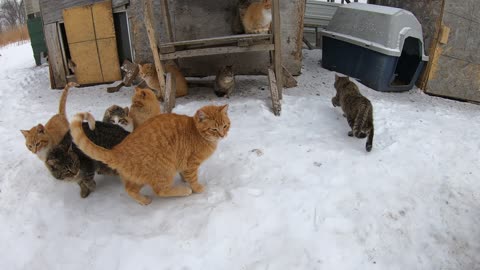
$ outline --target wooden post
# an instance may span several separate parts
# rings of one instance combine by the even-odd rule
[[[152,0],[143,0],[144,16],[144,21],[150,45],[152,52],[160,86],[160,91],[164,98],[166,97],[165,81],[163,68],[161,62],[160,56],[158,50],[153,24]]]
[[[166,74],[166,92],[164,106],[164,112],[167,113],[171,113],[175,106],[176,86],[175,75],[170,72]]]
[[[163,15],[164,23],[166,32],[169,39],[169,42],[173,42],[174,41],[171,23],[168,5],[168,0],[162,0],[161,3],[161,7],[164,14]]]
[[[272,103],[272,108],[274,115],[279,116],[280,116],[281,106],[278,89],[277,87],[278,83],[275,78],[275,74],[273,70],[270,67],[268,70],[268,76],[270,89],[271,93]]]
[[[272,0],[272,10],[273,14],[272,19],[272,30],[274,37],[274,71],[276,78],[279,99],[283,98],[282,92],[283,82],[282,75],[281,50],[281,41],[280,32],[281,34],[280,25],[280,11],[279,0]]]

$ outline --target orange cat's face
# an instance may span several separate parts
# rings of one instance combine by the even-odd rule
[[[271,0],[264,0],[263,3],[264,8],[267,9],[271,9],[272,5]]]
[[[230,126],[230,120],[227,114],[228,105],[224,105],[222,106],[207,106],[203,107],[197,111],[194,117],[195,124],[197,129],[204,138],[209,141],[217,141],[227,136]]]
[[[50,139],[47,133],[46,132],[45,127],[41,124],[36,125],[38,126],[33,127],[29,130],[21,130],[21,131],[27,141],[25,143],[27,147],[31,152],[36,154],[40,152],[49,145],[49,141]]]
[[[138,107],[142,107],[146,105],[149,101],[157,101],[157,99],[155,95],[151,89],[145,88],[135,87],[135,92],[133,96],[132,97],[132,104]]]
[[[145,78],[146,77],[151,76],[156,72],[155,67],[154,65],[150,63],[145,63],[147,64],[139,64],[139,75],[141,78]]]

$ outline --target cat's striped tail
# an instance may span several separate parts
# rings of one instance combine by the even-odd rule
[[[79,86],[77,83],[73,82],[70,82],[65,86],[60,99],[59,106],[59,114],[62,115],[66,116],[66,102],[68,94],[70,87]]]
[[[82,124],[84,120],[88,121],[90,129],[94,129],[95,123],[94,125],[95,120],[91,114],[87,112],[82,113],[77,113],[73,118],[70,125],[70,132],[72,136],[74,142],[77,146],[81,150],[92,159],[100,161],[108,165],[111,164],[114,158],[114,155],[111,150],[104,148],[93,143],[86,135],[83,129]],[[92,123],[93,121],[93,127]]]

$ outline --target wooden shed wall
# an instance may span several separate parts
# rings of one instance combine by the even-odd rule
[[[41,11],[44,24],[47,24],[56,22],[63,21],[62,13],[63,9],[78,6],[93,4],[93,3],[105,1],[106,0],[40,0]],[[129,3],[129,0],[112,0],[112,5],[114,8],[117,7],[122,6]]]
[[[174,36],[176,41],[232,35],[231,26],[236,0],[225,0],[221,1],[211,0],[207,1],[187,0],[168,0]],[[180,62],[181,69],[189,76],[204,76],[216,74],[218,68],[227,64],[233,64],[236,74],[266,74],[270,54],[261,52],[259,53],[247,53],[232,55],[221,55],[183,59]],[[282,57],[284,66],[294,75],[300,73],[302,58],[301,52],[303,31],[303,17],[305,5],[305,0],[280,0],[282,37]],[[143,19],[143,9],[141,0],[130,0],[131,5],[128,10],[133,36],[132,44],[135,55],[135,61],[142,62],[152,62],[153,60],[145,30]],[[158,19],[154,22],[158,39],[162,42],[167,41],[161,17],[160,1],[154,0],[154,17]]]
[[[398,7],[408,10],[415,14],[422,24],[423,31],[427,53],[430,57],[429,63],[420,80],[420,85],[427,93],[459,99],[480,102],[480,56],[479,52],[480,40],[480,6],[477,0],[432,0],[428,1],[406,0],[370,0],[369,3]]]

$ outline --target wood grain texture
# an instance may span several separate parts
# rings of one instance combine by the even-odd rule
[[[45,39],[48,51],[49,59],[49,64],[50,78],[51,88],[58,89],[62,89],[66,84],[66,72],[60,47],[60,43],[58,37],[58,31],[56,23],[52,23],[44,26]]]

